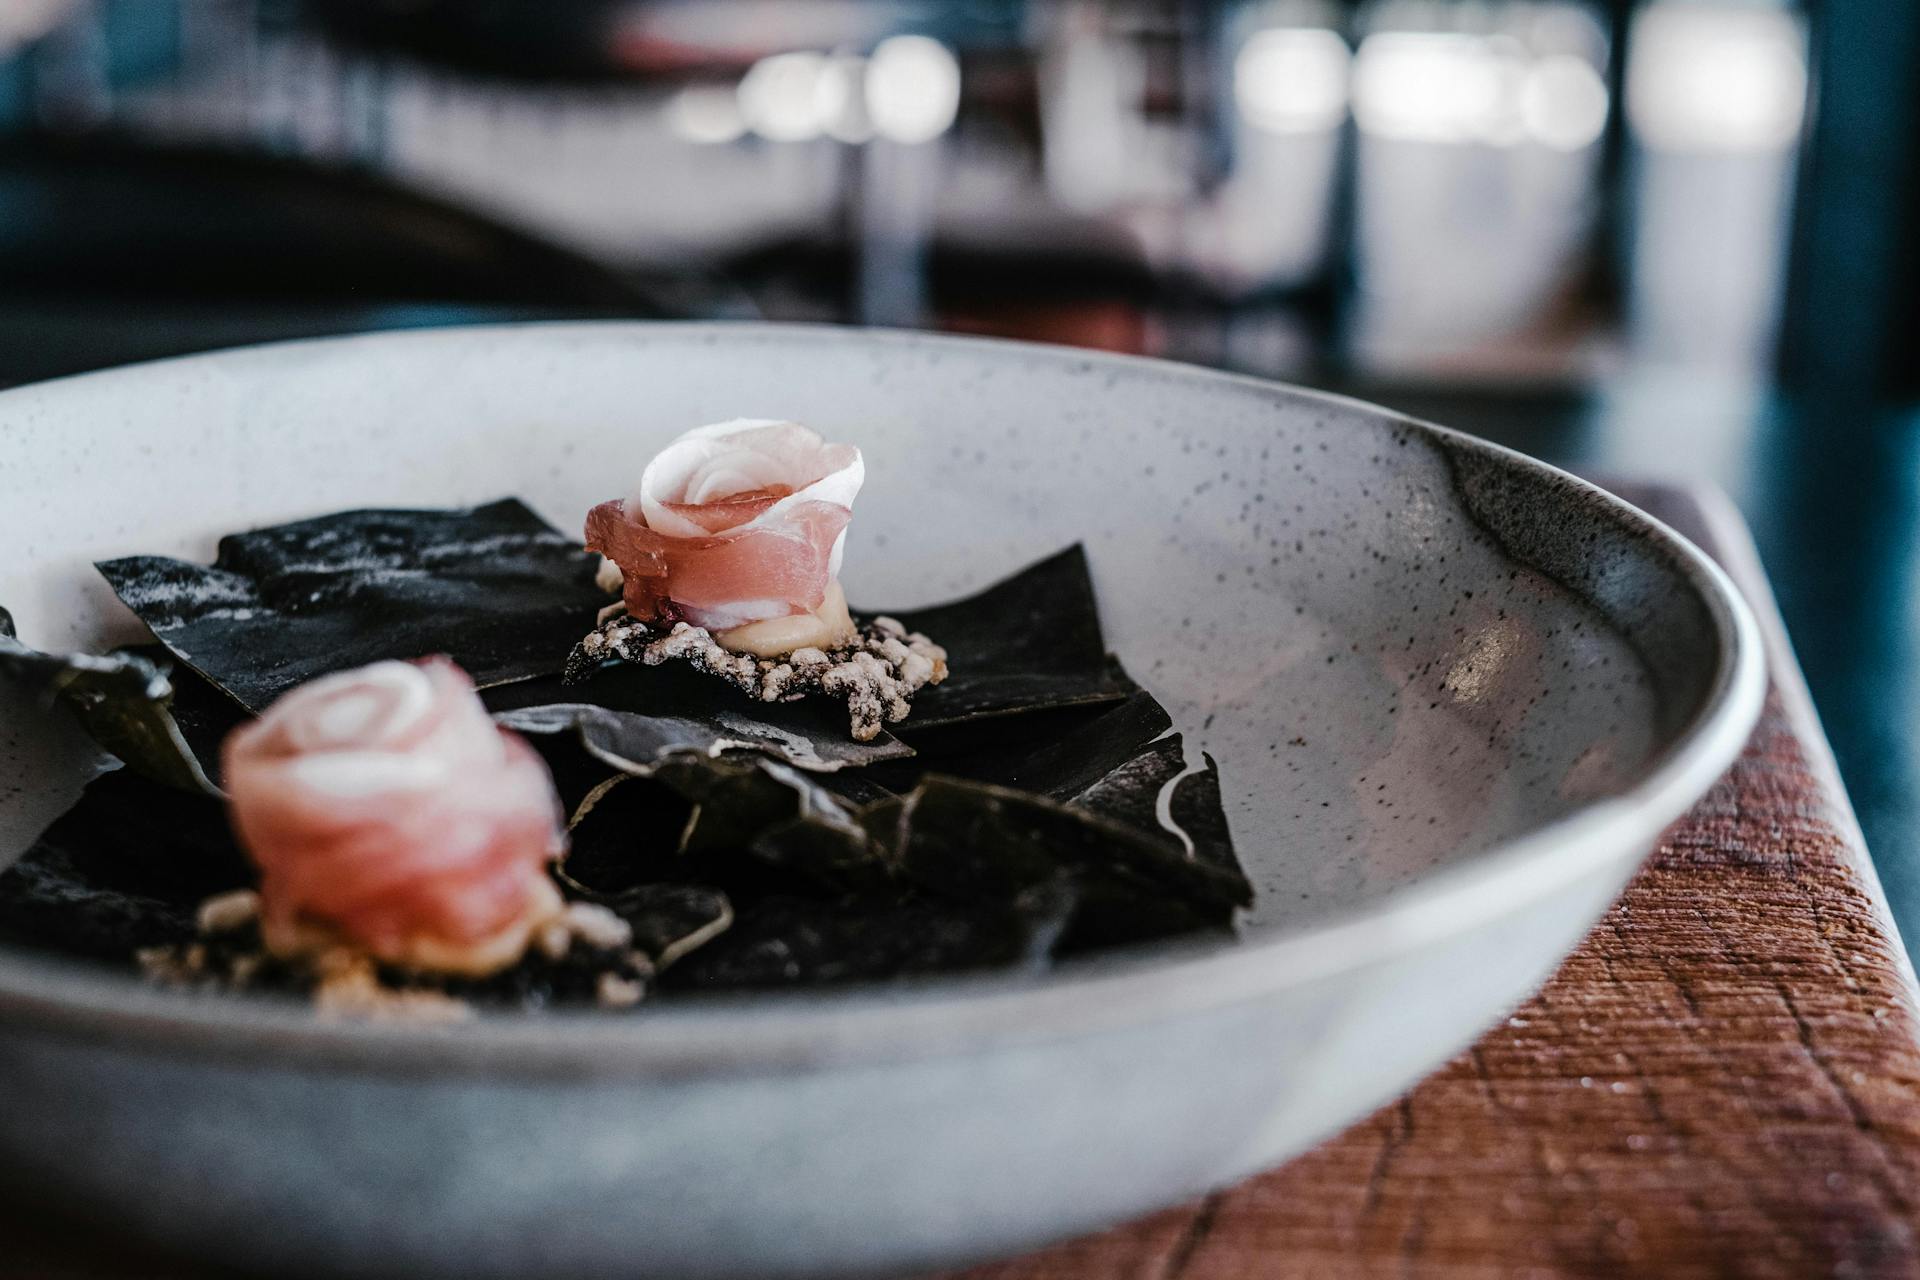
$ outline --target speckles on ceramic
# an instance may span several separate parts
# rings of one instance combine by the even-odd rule
[[[1267,407],[1265,421],[1230,428],[1165,419],[1140,428],[1116,427],[1105,448],[1146,462],[1094,481],[1118,510],[1161,511],[1165,526],[1106,528],[1094,550],[1104,600],[1122,653],[1147,656],[1148,678],[1186,728],[1220,758],[1235,828],[1260,848],[1249,861],[1261,890],[1255,923],[1296,921],[1394,887],[1552,819],[1638,775],[1659,746],[1655,691],[1630,639],[1592,603],[1516,556],[1464,499],[1448,444],[1372,412],[1319,405],[1306,414]]]

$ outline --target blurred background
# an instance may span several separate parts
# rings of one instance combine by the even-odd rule
[[[1710,480],[1735,496],[1755,530],[1903,928],[1920,940],[1920,631],[1913,434],[1920,421],[1920,262],[1912,225],[1920,163],[1920,7],[1904,0],[284,0],[0,0],[0,385],[237,342],[426,324],[559,317],[759,318],[920,327],[1147,353],[1339,389],[1476,432],[1594,475]]]

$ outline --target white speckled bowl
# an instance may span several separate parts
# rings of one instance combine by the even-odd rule
[[[349,506],[454,504],[519,493],[563,527],[625,486],[658,444],[686,426],[736,415],[794,417],[864,446],[871,466],[847,557],[851,595],[900,603],[948,597],[1079,538],[1088,544],[1113,647],[1222,766],[1230,817],[1261,898],[1239,946],[1129,953],[1035,980],[980,979],[831,994],[664,1005],[635,1017],[502,1018],[438,1029],[324,1023],[265,1001],[176,997],[125,978],[0,949],[0,1169],[15,1184],[177,1245],[280,1273],[679,1277],[903,1271],[1007,1251],[1171,1203],[1285,1158],[1405,1089],[1538,983],[1610,902],[1654,840],[1728,765],[1755,721],[1764,685],[1754,625],[1719,572],[1672,534],[1618,501],[1530,460],[1363,405],[1178,366],[1003,343],[778,327],[568,325],[428,332],[276,346],[129,368],[0,394],[0,600],[41,647],[102,645],[138,634],[88,562],[136,550],[208,557],[220,532]],[[90,755],[66,723],[0,692],[0,861],[75,796]]]

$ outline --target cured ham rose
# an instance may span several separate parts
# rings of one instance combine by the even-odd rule
[[[560,807],[545,765],[524,741],[492,723],[465,673],[444,658],[417,663],[386,662],[313,680],[278,699],[259,720],[236,730],[224,744],[223,761],[234,826],[261,873],[262,930],[268,948],[283,956],[345,941],[383,961],[413,968],[479,976],[505,967],[521,957],[532,931],[554,918],[562,905],[545,869],[564,841]]]
[[[864,465],[857,447],[829,443],[811,429],[786,421],[741,419],[697,428],[676,439],[646,466],[636,495],[594,507],[586,521],[586,545],[619,566],[628,613],[641,621],[668,624],[684,621],[718,634],[764,621],[815,613],[831,605],[852,504],[864,480]]]

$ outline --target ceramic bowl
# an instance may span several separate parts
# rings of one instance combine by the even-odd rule
[[[186,997],[17,951],[0,951],[0,1165],[10,1183],[171,1245],[272,1272],[528,1277],[890,1274],[1004,1253],[1123,1219],[1269,1167],[1367,1113],[1441,1062],[1539,983],[1607,906],[1653,843],[1729,764],[1755,722],[1764,684],[1754,625],[1721,573],[1676,536],[1611,496],[1527,458],[1363,404],[1170,364],[997,342],[806,328],[620,325],[476,328],[279,345],[127,368],[0,394],[0,600],[40,648],[100,646],[140,635],[88,562],[133,551],[210,558],[219,533],[350,506],[462,504],[517,493],[563,528],[629,485],[658,445],[689,425],[736,416],[793,417],[863,446],[871,468],[845,559],[850,595],[904,605],[954,596],[1078,539],[1087,545],[1112,645],[1221,768],[1229,816],[1260,897],[1236,946],[1130,952],[1029,979],[988,978],[662,1005],[633,1016],[501,1016],[437,1028],[326,1022],[266,1000]],[[16,852],[76,794],[92,755],[59,717],[12,699],[0,711],[0,860]]]

